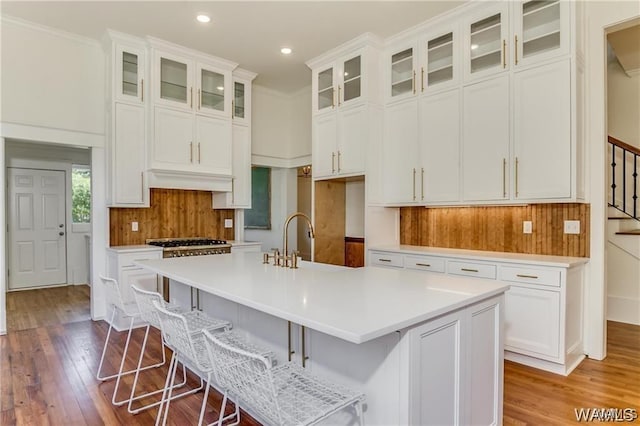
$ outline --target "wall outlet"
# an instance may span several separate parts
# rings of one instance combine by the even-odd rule
[[[232,228],[233,226],[233,219],[225,219],[224,223],[224,227],[227,228]]]
[[[532,221],[523,221],[523,233],[526,234],[532,234]]]
[[[138,226],[138,222],[137,221],[133,221],[132,223],[131,221],[131,230],[134,232],[138,232],[139,228]]]
[[[567,234],[580,234],[580,221],[578,220],[565,220],[564,223],[564,233]]]

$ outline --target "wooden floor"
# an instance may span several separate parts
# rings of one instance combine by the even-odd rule
[[[90,319],[90,287],[86,285],[71,285],[67,286],[43,289],[8,292],[6,297],[7,307],[7,328],[8,332],[86,320]]]
[[[64,324],[46,325],[19,331],[10,331],[7,336],[0,336],[0,425],[152,425],[157,411],[150,410],[134,416],[129,414],[125,407],[114,407],[111,403],[114,381],[102,383],[95,379],[95,375],[108,325],[102,321],[81,320]],[[608,323],[608,357],[601,362],[586,359],[568,378],[505,361],[504,425],[564,425],[577,423],[574,409],[583,407],[622,408],[634,408],[640,411],[640,327],[612,322]],[[185,425],[196,424],[202,393],[172,402],[168,424]],[[141,379],[148,390],[164,383],[166,367],[146,371]],[[211,391],[207,409],[206,421],[211,422],[217,418],[221,395]],[[106,368],[114,372],[120,355],[111,351],[106,361]],[[143,330],[135,330],[132,355],[138,351]],[[157,331],[150,349],[150,356],[160,357]],[[124,346],[125,333],[117,333],[111,340],[118,348]],[[245,413],[241,424],[254,426],[256,422]],[[127,377],[123,385],[125,395],[130,388],[131,378]],[[191,375],[188,385],[193,387],[198,383]],[[133,366],[133,357],[129,357],[129,366]]]

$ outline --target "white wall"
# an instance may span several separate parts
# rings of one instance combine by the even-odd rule
[[[640,148],[640,75],[636,75],[632,77],[627,76],[618,62],[614,61],[608,65],[607,74],[607,100],[608,134],[622,141]]]
[[[104,111],[105,91],[104,55],[98,42],[72,35],[68,35],[10,19],[3,18],[1,23],[2,87],[1,113],[0,120],[3,124],[10,123],[83,132],[93,134],[104,134]]]
[[[262,251],[269,251],[273,248],[283,249],[283,225],[288,215],[296,211],[297,205],[297,169],[272,168],[271,173],[271,230],[265,230],[245,229],[245,239],[248,241],[258,241],[262,242]],[[297,227],[294,222],[289,227],[289,238],[288,244],[290,249],[297,249]]]
[[[256,165],[275,167],[297,167],[311,163],[311,111],[310,86],[292,95],[286,95],[276,91],[259,86],[254,85],[252,91],[252,163]]]

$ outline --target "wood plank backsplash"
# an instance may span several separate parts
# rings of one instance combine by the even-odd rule
[[[234,238],[234,228],[224,229],[224,219],[234,219],[234,210],[212,210],[212,193],[207,191],[197,191],[153,188],[150,192],[150,208],[110,208],[110,246],[145,244],[147,238],[192,237],[208,237],[229,240]],[[131,232],[131,224],[135,220],[139,225],[139,232]]]
[[[493,251],[550,255],[589,257],[590,204],[565,203],[563,204],[539,204],[523,206],[503,206],[440,208],[406,207],[400,209],[400,244]],[[564,234],[564,220],[580,220],[580,235]],[[533,234],[523,234],[523,221],[533,221]]]

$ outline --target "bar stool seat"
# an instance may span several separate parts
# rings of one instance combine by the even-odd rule
[[[242,401],[270,424],[281,425],[307,425],[314,424],[352,405],[360,424],[362,424],[362,405],[365,400],[364,394],[312,374],[292,362],[273,367],[262,355],[236,346],[227,332],[214,334],[205,331],[204,336],[214,373],[218,382],[224,389],[222,413],[228,395]]]

